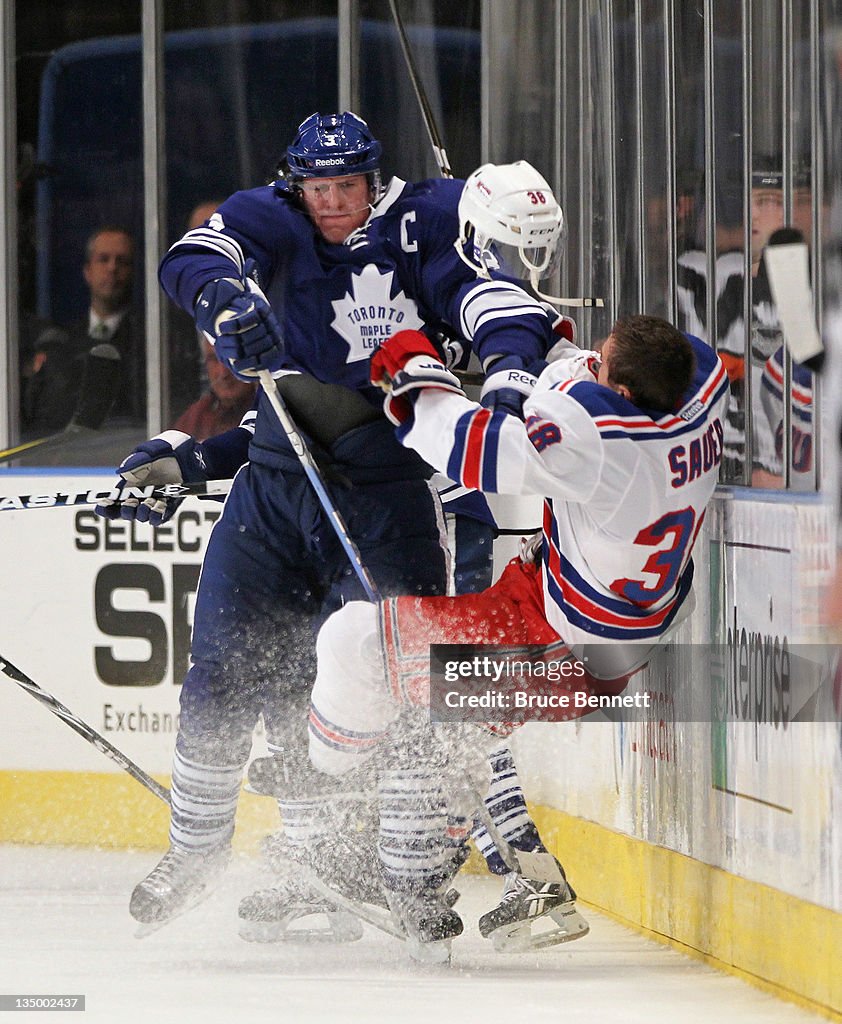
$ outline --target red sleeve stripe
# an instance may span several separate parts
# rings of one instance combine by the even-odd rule
[[[491,419],[492,414],[490,410],[480,409],[472,418],[467,430],[463,463],[463,471],[461,481],[465,486],[478,489],[481,487],[483,454],[486,431]]]

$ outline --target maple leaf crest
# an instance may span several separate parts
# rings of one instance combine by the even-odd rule
[[[364,267],[360,273],[353,273],[351,288],[342,299],[331,301],[335,316],[331,326],[349,345],[348,363],[368,358],[381,343],[400,330],[421,328],[424,322],[419,318],[416,304],[399,289],[396,295],[392,296],[394,270],[380,271],[373,263]]]

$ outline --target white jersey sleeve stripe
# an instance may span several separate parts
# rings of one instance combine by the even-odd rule
[[[257,409],[253,409],[246,412],[239,423],[239,427],[249,430],[253,436],[255,430],[255,426],[257,414]]]
[[[499,431],[506,417],[505,413],[491,413],[488,409],[480,408],[461,417],[456,425],[452,451],[448,466],[448,477],[460,480],[465,486],[493,493],[496,489],[496,460]]]
[[[491,319],[503,316],[521,315],[534,313],[546,316],[546,312],[541,305],[520,288],[507,282],[489,281],[474,287],[463,299],[460,311],[460,319],[463,332],[466,338],[472,339],[479,326]]]
[[[178,241],[171,246],[169,251],[173,252],[182,247],[195,246],[217,253],[229,259],[235,265],[238,277],[242,276],[245,261],[243,252],[239,244],[233,239],[216,231],[206,228],[198,228],[188,232]]]

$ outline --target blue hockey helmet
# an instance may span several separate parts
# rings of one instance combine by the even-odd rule
[[[378,172],[382,148],[380,142],[374,139],[366,122],[352,112],[347,111],[340,114],[313,114],[301,123],[293,140],[286,151],[287,177],[291,182],[314,177],[335,177]]]

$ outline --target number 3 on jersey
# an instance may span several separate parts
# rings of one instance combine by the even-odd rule
[[[652,553],[641,568],[643,572],[658,578],[649,586],[646,580],[632,579],[617,579],[611,585],[611,590],[636,605],[647,606],[655,603],[672,590],[686,562],[686,558],[695,537],[695,513],[692,506],[684,509],[667,513],[651,524],[639,531],[634,542],[636,546],[655,547],[661,545],[665,539],[671,536],[671,544]]]

